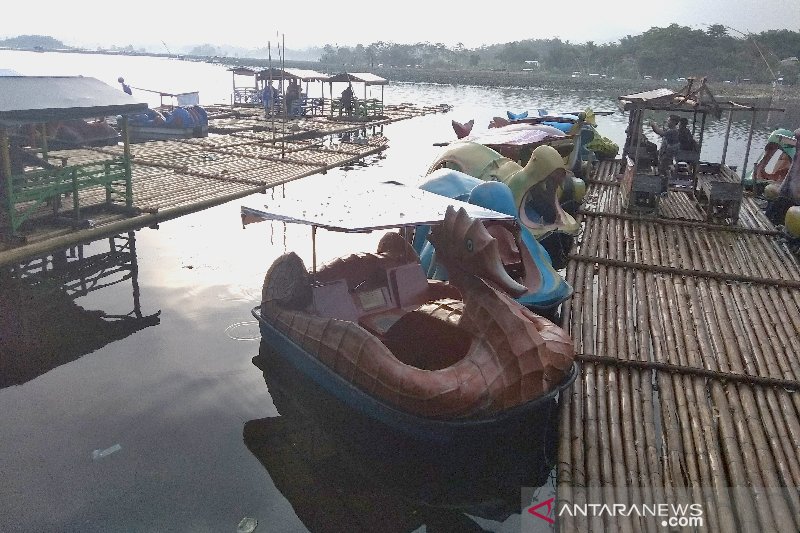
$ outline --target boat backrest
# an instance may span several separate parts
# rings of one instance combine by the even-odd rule
[[[417,306],[428,301],[428,281],[424,271],[418,262],[414,262],[389,269],[387,273],[394,299],[398,306],[402,307]]]
[[[316,314],[320,316],[352,321],[356,321],[361,314],[356,307],[345,280],[341,279],[313,287],[313,304]]]

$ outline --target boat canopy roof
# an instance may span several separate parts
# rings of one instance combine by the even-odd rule
[[[328,77],[327,81],[332,82],[356,82],[363,83],[366,85],[386,85],[390,82],[386,79],[370,73],[351,73],[345,72]]]
[[[236,75],[247,76],[255,76],[259,72],[249,67],[239,66],[231,67],[226,69]]]
[[[521,128],[515,125],[496,128],[491,128],[485,131],[469,135],[459,140],[459,142],[464,142],[469,141],[485,145],[508,145],[523,146],[537,143],[541,143],[546,140],[563,139],[565,135],[557,136],[549,132],[533,128]]]
[[[88,77],[0,76],[0,125],[16,125],[108,116],[143,112],[148,109],[148,104],[94,78]]]
[[[513,216],[488,209],[394,182],[383,182],[356,189],[351,188],[339,189],[309,197],[276,199],[262,209],[241,206],[242,224],[267,220],[279,221],[310,225],[330,230],[351,233],[424,225],[435,225],[443,221],[448,205],[457,209],[463,207],[472,218],[495,220],[514,220]]]
[[[698,83],[694,78],[688,78],[686,85],[676,92],[666,88],[662,88],[618,97],[625,110],[640,109],[709,113],[718,118],[721,116],[722,107],[706,84],[706,78],[701,78]]]

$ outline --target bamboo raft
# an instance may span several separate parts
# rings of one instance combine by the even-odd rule
[[[0,241],[0,265],[12,264],[46,252],[133,228],[142,227],[230,201],[298,179],[355,163],[388,148],[388,139],[375,131],[385,124],[432,113],[448,111],[448,106],[421,107],[405,105],[386,106],[384,115],[365,121],[331,120],[324,116],[295,117],[287,119],[265,117],[262,109],[252,108],[209,107],[209,131],[214,132],[207,137],[145,142],[131,145],[132,181],[135,215],[101,208],[106,200],[104,187],[82,189],[78,194],[82,218],[91,219],[91,227],[76,228],[54,222],[54,208],[50,205],[41,205],[31,219],[33,223],[23,230],[24,243]],[[51,161],[63,160],[71,165],[105,160],[110,155],[122,155],[123,145],[51,151],[48,155]],[[332,140],[335,135],[364,131],[371,127],[374,134],[354,142],[343,139],[340,143]],[[68,196],[62,198],[58,213],[63,218],[71,217],[75,202]],[[6,223],[0,216],[0,226]]]
[[[681,495],[703,506],[704,525],[711,531],[800,531],[800,368],[800,264],[781,241],[752,198],[745,197],[737,225],[707,224],[688,192],[671,191],[662,203],[660,216],[632,216],[621,211],[615,176],[620,170],[620,161],[599,164],[580,215],[584,228],[570,255],[566,278],[574,288],[574,296],[564,304],[562,326],[570,332],[583,372],[563,400],[559,429],[558,499],[567,503],[634,503],[644,490],[655,503],[671,503]],[[663,525],[659,517],[561,516],[559,524],[563,531],[660,531]],[[714,179],[735,179],[718,174]]]

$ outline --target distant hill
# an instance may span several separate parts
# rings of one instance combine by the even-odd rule
[[[0,47],[22,49],[41,49],[50,50],[70,48],[61,41],[49,36],[39,35],[21,35],[19,36],[0,40]]]

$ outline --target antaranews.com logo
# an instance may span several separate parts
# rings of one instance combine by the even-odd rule
[[[564,502],[557,503],[555,496],[543,501],[532,504],[526,509],[527,513],[549,524],[555,524],[556,517],[561,518],[567,517],[574,518],[610,517],[619,518],[642,518],[653,519],[663,527],[667,528],[700,527],[704,526],[703,507],[701,503],[677,504],[664,503],[640,504],[633,504],[613,503],[609,504],[591,503],[580,504]]]

